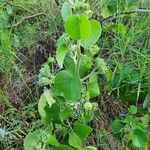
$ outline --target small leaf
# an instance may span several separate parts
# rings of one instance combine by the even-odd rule
[[[72,14],[71,6],[70,6],[69,2],[64,2],[61,9],[61,15],[64,21],[66,20],[68,16]]]
[[[113,134],[118,134],[120,132],[124,125],[123,124],[120,120],[116,120],[112,122],[114,123],[111,124],[111,127]]]
[[[68,51],[68,49],[66,45],[62,45],[57,49],[56,54],[56,59],[58,63],[58,64],[60,67],[61,69],[63,66],[64,59]]]
[[[100,90],[97,78],[97,75],[98,74],[94,73],[90,76],[88,84],[88,90],[90,98],[92,98],[96,97],[100,95]]]
[[[143,117],[141,117],[141,121],[142,121],[145,127],[148,127],[150,120],[150,115],[148,114],[147,114]]]
[[[46,98],[44,94],[42,94],[39,100],[38,106],[38,110],[41,117],[44,118],[46,115],[46,113],[44,109],[46,105]]]
[[[91,33],[89,38],[84,40],[81,40],[81,44],[83,47],[87,47],[92,44],[95,44],[97,42],[101,35],[102,30],[101,25],[98,21],[93,19],[94,20],[90,20],[91,29]]]
[[[144,101],[143,106],[144,109],[150,106],[150,93],[148,93]]]
[[[107,7],[114,15],[117,11],[117,1],[115,0],[110,0],[107,6]]]
[[[101,13],[104,19],[105,18],[112,16],[114,14],[108,9],[107,5],[104,5],[102,8],[102,12]]]
[[[54,135],[48,134],[47,136],[48,142],[49,144],[55,146],[59,146],[60,145],[58,141]]]
[[[134,0],[125,0],[127,8],[131,7],[132,5],[133,7],[134,1]]]
[[[79,73],[80,73],[80,77],[86,76],[84,75],[90,70],[92,66],[92,62],[91,58],[86,55],[81,55],[81,61]]]
[[[91,30],[90,23],[86,15],[82,14],[79,16],[75,15],[71,15],[68,17],[67,18],[65,24],[65,30],[73,40],[85,39],[89,37],[91,33]]]
[[[148,138],[146,134],[146,133],[139,129],[135,129],[135,131],[134,129],[132,133],[131,131],[131,136],[132,142],[135,147],[143,148],[147,146]]]
[[[119,34],[123,37],[125,36],[127,31],[126,30],[126,26],[124,24],[120,23],[118,25],[118,30]]]
[[[51,95],[50,90],[49,90],[46,88],[44,88],[44,94],[47,102],[50,108],[55,102],[56,102]]]
[[[131,123],[135,123],[135,120],[132,115],[130,115],[126,117],[123,122],[130,125]]]
[[[60,112],[60,116],[62,121],[63,121],[70,117],[72,113],[72,109],[67,107],[65,109]]]
[[[133,105],[131,105],[128,109],[129,113],[134,114],[138,113],[137,112],[137,107]]]
[[[69,144],[75,148],[80,149],[81,149],[82,143],[81,139],[79,137],[76,133],[72,131],[73,132],[69,133]]]
[[[89,135],[92,131],[92,129],[88,126],[84,124],[78,123],[75,124],[73,129],[76,134],[80,137],[80,139],[84,141]]]

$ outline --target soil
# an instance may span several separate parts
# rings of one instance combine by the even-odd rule
[[[25,48],[21,49],[17,55],[18,59],[15,64],[19,64],[19,72],[20,76],[19,77],[18,72],[14,71],[12,75],[11,81],[9,80],[7,80],[7,75],[1,75],[0,78],[0,88],[3,93],[8,99],[12,106],[18,109],[25,103],[29,97],[29,94],[27,88],[31,89],[31,93],[29,93],[33,95],[37,94],[35,92],[38,79],[38,74],[42,64],[46,61],[50,53],[52,54],[55,53],[56,48],[55,47],[55,43],[51,38],[50,40],[46,42],[40,41],[35,45],[37,46],[33,46],[29,48]],[[0,105],[3,110],[7,107],[5,105],[1,103]],[[26,87],[27,84],[28,87]],[[23,82],[21,81],[24,80]]]

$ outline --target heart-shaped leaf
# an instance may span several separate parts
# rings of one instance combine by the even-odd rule
[[[87,16],[83,14],[79,15],[81,16],[73,15],[71,15],[67,17],[65,24],[65,30],[68,34],[73,40],[85,39],[89,38],[89,37],[91,33],[91,28],[90,23]]]
[[[81,44],[83,47],[87,47],[92,44],[95,44],[97,42],[101,35],[102,30],[101,25],[98,21],[93,19],[94,20],[90,20],[91,29],[91,33],[88,39],[82,40],[81,39]]]

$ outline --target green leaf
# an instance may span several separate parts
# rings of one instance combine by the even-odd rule
[[[92,62],[91,58],[86,55],[81,55],[81,59],[80,70],[79,71],[80,77],[82,77],[90,70],[92,66]]]
[[[97,148],[93,146],[88,146],[83,150],[97,150]]]
[[[92,131],[92,129],[88,126],[84,124],[78,123],[75,124],[73,129],[75,133],[79,136],[82,141],[84,141],[89,135]]]
[[[50,108],[48,105],[45,107],[46,116],[45,119],[46,121],[46,125],[48,122],[48,124],[53,121],[54,122],[59,124],[60,122],[61,124],[60,111],[60,105],[57,103],[53,104]]]
[[[67,18],[65,24],[65,30],[73,40],[86,39],[90,36],[91,32],[90,22],[89,21],[86,15],[82,14],[79,16],[75,15],[71,15],[68,17]]]
[[[69,133],[69,144],[75,148],[80,149],[81,149],[82,143],[81,139],[79,137],[76,133],[72,131],[73,132]]]
[[[38,144],[41,140],[39,136],[40,131],[38,129],[37,131],[31,132],[29,132],[26,136],[24,140],[24,150],[33,150],[37,149],[37,146]]]
[[[102,8],[102,10],[101,15],[104,17],[102,18],[107,18],[113,15],[113,13],[108,9],[107,5],[104,5]]]
[[[44,118],[46,115],[46,113],[44,109],[46,105],[46,98],[44,94],[45,93],[43,93],[40,98],[39,100],[38,107],[38,111],[41,117]]]
[[[150,106],[150,93],[148,93],[144,101],[143,106],[144,109]]]
[[[110,11],[110,12],[114,13],[113,14],[117,12],[117,1],[115,0],[110,0],[107,6],[107,7]]]
[[[96,97],[100,95],[100,90],[97,78],[97,75],[98,74],[94,73],[90,76],[88,84],[88,90],[90,98],[92,98]]]
[[[145,127],[148,127],[150,120],[150,115],[148,114],[144,115],[146,116],[140,118]]]
[[[144,148],[147,146],[148,138],[146,134],[146,133],[139,129],[136,129],[131,132],[131,136],[132,142],[135,147]]]
[[[60,91],[61,92],[62,92],[67,100],[74,101],[78,100],[81,94],[81,84],[80,79],[78,74],[76,73],[73,75],[71,75],[68,71],[64,70],[60,72],[56,75],[55,80],[55,85]]]
[[[66,45],[62,45],[57,49],[56,54],[56,59],[58,63],[58,64],[60,67],[61,69],[63,66],[64,59],[68,51],[68,49]]]
[[[60,145],[58,141],[54,135],[48,134],[47,137],[48,143],[51,145],[55,146],[59,146]]]
[[[72,60],[74,59],[70,57],[66,57],[64,61],[64,65],[66,70],[71,74],[74,75],[76,70],[76,65],[74,60]]]
[[[54,150],[74,150],[69,146],[65,145],[61,145],[57,147],[54,147]]]
[[[72,14],[71,6],[70,6],[69,2],[64,2],[61,8],[61,15],[64,21],[66,20],[68,16]]]
[[[92,44],[95,44],[97,42],[101,35],[102,30],[101,25],[98,21],[93,19],[94,20],[90,20],[91,29],[91,33],[89,38],[84,40],[81,40],[81,44],[83,47],[87,47]]]
[[[67,107],[65,109],[60,112],[60,116],[62,121],[63,121],[70,117],[72,113],[72,109]]]
[[[132,115],[130,115],[126,117],[123,122],[130,125],[130,124],[135,123],[135,120]]]
[[[129,113],[134,114],[138,113],[137,112],[137,107],[133,105],[131,105],[128,109]]]
[[[114,121],[113,122],[111,125],[111,127],[113,134],[118,134],[120,132],[124,125],[123,124],[120,120],[117,119]]]
[[[127,8],[131,7],[132,5],[133,7],[134,1],[134,0],[125,0]]]
[[[123,38],[125,36],[127,31],[126,30],[126,26],[124,24],[120,23],[116,26],[118,27],[118,32]]]

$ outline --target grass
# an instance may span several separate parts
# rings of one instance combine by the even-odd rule
[[[0,13],[4,13],[9,21],[4,26],[12,25],[18,22],[21,18],[41,12],[46,13],[46,16],[37,17],[32,20],[27,20],[15,28],[0,28],[0,37],[1,41],[0,46],[0,84],[4,86],[0,86],[0,104],[1,108],[5,108],[1,111],[0,120],[0,149],[8,150],[12,149],[17,150],[22,149],[23,140],[26,134],[29,130],[33,130],[41,125],[39,122],[39,116],[37,110],[37,103],[41,90],[37,83],[40,66],[45,62],[50,52],[55,51],[55,47],[53,45],[53,41],[56,41],[58,34],[61,34],[62,27],[61,26],[61,20],[59,15],[59,7],[51,1],[51,3],[47,0],[34,1],[14,0],[10,5],[6,5],[0,1],[0,5],[3,9]],[[122,18],[117,22],[125,24],[127,32],[124,41],[123,40],[118,32],[108,32],[107,25],[103,24],[103,29],[104,31],[98,44],[100,45],[101,49],[99,56],[104,58],[114,74],[113,79],[114,84],[113,89],[109,91],[110,95],[102,89],[102,95],[99,99],[99,106],[100,108],[96,115],[94,121],[90,123],[95,128],[93,135],[88,139],[87,143],[92,143],[100,149],[103,150],[120,150],[125,148],[122,143],[114,138],[109,127],[113,119],[123,114],[126,114],[128,104],[134,104],[141,107],[145,97],[149,91],[150,85],[150,36],[150,14],[133,14],[125,19]],[[145,8],[149,8],[150,4],[149,0],[142,1],[139,1],[139,6]],[[95,11],[99,11],[100,2],[95,1],[90,3],[95,7]],[[16,106],[17,101],[19,96],[21,100]],[[14,96],[13,89],[17,96]],[[3,88],[7,86],[7,90]],[[121,106],[120,101],[123,103]]]

